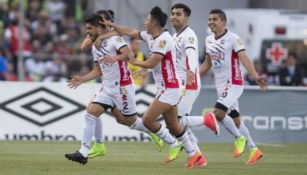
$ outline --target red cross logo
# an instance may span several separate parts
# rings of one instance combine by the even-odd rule
[[[266,57],[270,59],[272,62],[272,64],[279,64],[281,61],[282,60],[286,58],[288,50],[285,48],[283,48],[281,43],[275,42],[273,44],[272,42],[272,47],[267,49],[266,50]]]

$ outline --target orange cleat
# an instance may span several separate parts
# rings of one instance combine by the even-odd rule
[[[247,164],[255,164],[257,161],[258,160],[262,157],[263,157],[263,155],[261,151],[256,147],[252,149],[251,148],[249,158],[247,162]]]
[[[201,153],[200,152],[196,152],[194,155],[194,156],[188,158],[188,162],[186,166],[189,168],[193,168],[196,163],[197,165],[197,163],[201,157]]]

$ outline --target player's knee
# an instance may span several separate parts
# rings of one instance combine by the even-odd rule
[[[234,118],[233,119],[233,120],[237,128],[239,128],[241,121],[240,123],[240,118],[238,117]]]
[[[126,125],[126,120],[122,118],[116,118],[117,123],[124,125]]]
[[[222,120],[226,117],[225,116],[226,113],[220,109],[216,109],[212,112],[214,113],[216,118],[219,122],[224,121]]]

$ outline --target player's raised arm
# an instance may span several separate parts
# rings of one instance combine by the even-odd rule
[[[206,53],[204,62],[200,65],[200,69],[199,70],[200,76],[203,76],[211,69],[212,65],[211,59],[209,55],[207,54]]]
[[[113,23],[109,21],[105,21],[104,24],[113,28],[118,32],[123,35],[126,35],[133,38],[140,39],[141,39],[139,35],[139,30],[126,26],[121,25],[114,23]]]

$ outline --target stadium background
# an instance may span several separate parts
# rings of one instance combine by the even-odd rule
[[[172,5],[179,2],[188,3],[192,10],[192,14],[189,24],[195,31],[199,39],[200,63],[202,59],[204,50],[204,38],[208,35],[207,24],[207,15],[212,8],[230,9],[235,8],[262,8],[307,10],[307,0],[281,0],[277,2],[273,0],[180,0],[160,0],[156,1],[142,0],[81,0],[53,1],[63,3],[67,7],[55,13],[49,12],[47,4],[49,0],[42,1],[36,0],[25,0],[22,6],[15,0],[0,0],[0,54],[7,66],[7,74],[1,77],[0,89],[0,153],[4,154],[0,160],[0,174],[19,174],[24,170],[24,174],[54,174],[58,171],[44,171],[50,168],[60,166],[61,162],[57,157],[64,152],[78,146],[79,142],[65,142],[80,139],[82,130],[84,109],[88,102],[99,87],[99,83],[90,82],[73,91],[66,87],[66,80],[73,74],[83,74],[91,69],[92,61],[89,53],[80,52],[80,43],[84,37],[83,25],[82,21],[88,15],[100,9],[112,9],[115,13],[115,19],[117,23],[144,29],[144,20],[147,16],[149,9],[158,4],[163,10],[168,11]],[[270,165],[269,167],[261,166],[252,170],[270,174],[304,174],[307,170],[303,168],[306,164],[307,120],[307,87],[287,87],[271,86],[269,92],[261,93],[257,87],[249,86],[240,100],[243,118],[256,142],[260,144],[273,159],[268,158]],[[105,134],[108,141],[150,141],[148,137],[144,134],[133,131],[119,124],[107,113],[104,117]],[[24,11],[25,17],[18,25],[24,26],[30,37],[25,39],[29,42],[31,49],[24,49],[22,54],[12,50],[12,43],[8,41],[5,32],[9,25],[14,19],[19,10]],[[193,128],[204,147],[214,151],[208,155],[213,158],[215,154],[223,154],[213,148],[225,149],[222,143],[231,143],[230,135],[223,130],[220,137],[213,136],[205,127]],[[210,74],[201,81],[206,84],[194,106],[192,114],[200,114],[205,110],[213,105],[216,99],[212,78]],[[20,159],[19,155],[27,155],[32,156],[38,152],[47,156],[43,158],[39,153],[35,157],[33,162],[56,160],[57,165],[44,164],[44,170],[36,167],[32,171],[29,164],[22,164],[17,173],[11,170],[11,164],[15,164]],[[151,100],[154,93],[154,87],[150,84],[144,89],[137,88],[137,104],[139,117],[143,113]],[[232,172],[227,171],[236,163],[231,163],[221,173],[240,174],[252,174],[249,169],[243,167],[244,171],[236,169]],[[147,143],[130,146],[134,143],[126,143],[129,148],[134,146],[138,149],[150,149]],[[48,146],[58,147],[50,157],[48,151],[38,148]],[[287,159],[295,162],[286,169],[280,167],[286,167],[287,161],[284,162],[280,159]],[[224,154],[217,159],[213,159],[213,163],[219,164],[223,159]],[[49,22],[40,26],[39,17]],[[40,142],[43,141],[66,141],[59,142],[60,146],[49,142]],[[172,34],[174,31],[168,22],[166,27]],[[208,171],[214,174],[217,167],[212,166]],[[119,161],[107,159],[107,166],[111,166],[111,162]],[[142,51],[146,54],[148,50],[143,46]],[[99,166],[99,160],[91,164]],[[111,151],[111,156],[120,154]],[[39,9],[35,8],[35,3],[39,3]],[[22,43],[15,43],[17,47],[21,47]],[[109,143],[113,147],[117,147],[116,143]],[[273,151],[280,148],[282,153]],[[24,151],[19,147],[25,144]],[[271,167],[277,171],[267,170]],[[182,167],[174,165],[174,169]],[[127,171],[123,167],[122,174]],[[233,161],[225,159],[226,163]],[[65,167],[73,169],[76,174],[74,167]],[[80,173],[84,171],[77,168]],[[306,35],[301,37],[306,40]],[[285,152],[283,148],[289,149]],[[35,142],[25,142],[30,140]],[[201,172],[192,172],[196,174]]]

